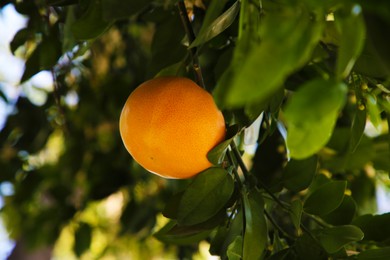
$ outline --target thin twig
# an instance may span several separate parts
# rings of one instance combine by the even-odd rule
[[[286,237],[292,240],[293,240],[297,239],[295,238],[282,229],[272,217],[265,209],[264,212],[265,215],[274,227],[281,233]]]
[[[195,40],[195,35],[190,21],[188,17],[187,10],[185,4],[183,0],[179,0],[177,4],[179,11],[180,16],[187,36],[188,37],[189,45]],[[201,87],[205,89],[205,86],[201,70],[197,53],[197,49],[198,48],[194,47],[193,48],[189,48],[189,52],[192,60],[192,64],[194,72],[197,82]]]

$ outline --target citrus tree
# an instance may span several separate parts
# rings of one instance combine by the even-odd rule
[[[388,190],[390,166],[390,55],[387,41],[390,34],[390,5],[387,1],[241,0],[51,0],[19,1],[1,0],[1,8],[12,6],[28,19],[26,27],[17,32],[10,44],[10,50],[17,56],[25,59],[25,69],[17,88],[23,88],[38,72],[47,71],[54,81],[51,91],[32,87],[34,93],[23,91],[14,103],[0,88],[1,99],[14,108],[0,134],[0,183],[12,186],[13,191],[5,196],[1,214],[11,237],[28,249],[49,248],[49,252],[62,257],[66,248],[73,250],[72,256],[88,259],[113,256],[145,259],[160,255],[172,258],[192,258],[206,246],[208,253],[226,259],[386,259],[390,256],[390,214],[377,209],[377,190]],[[136,98],[129,96],[139,85],[154,78],[158,89],[169,79],[180,78],[188,83],[174,83],[170,93],[156,94],[153,90],[139,91]],[[216,105],[213,115],[202,113],[212,97]],[[173,172],[185,168],[189,159],[195,171],[187,174]],[[169,128],[157,114],[176,118]],[[153,172],[164,170],[163,178],[150,173],[135,161]],[[164,156],[155,171],[155,154]],[[39,105],[33,99],[38,94],[46,98]],[[188,110],[177,117],[175,113],[183,107]],[[127,116],[137,110],[136,121]],[[200,152],[213,139],[207,152]]]

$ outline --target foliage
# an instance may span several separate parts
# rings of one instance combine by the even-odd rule
[[[326,259],[330,258],[383,259],[389,256],[389,214],[377,214],[375,200],[377,184],[389,186],[390,158],[390,55],[387,44],[390,33],[390,4],[386,1],[362,1],[262,0],[186,1],[192,27],[182,23],[177,1],[169,0],[79,0],[2,1],[1,8],[9,3],[29,19],[26,27],[16,34],[10,45],[11,52],[26,59],[21,84],[42,70],[49,70],[56,82],[44,105],[36,106],[25,96],[20,96],[0,135],[0,182],[13,184],[14,194],[6,197],[2,213],[12,238],[25,240],[32,248],[54,243],[68,230],[76,243],[73,249],[77,256],[90,255],[98,233],[106,232],[114,240],[123,242],[135,237],[140,243],[130,243],[141,248],[142,241],[149,241],[152,234],[179,258],[191,257],[203,241],[210,242],[210,254],[232,259]],[[209,160],[217,165],[189,180],[165,180],[147,173],[130,158],[121,142],[118,129],[119,114],[128,95],[140,83],[157,75],[175,75],[198,79],[191,65],[198,57],[205,85],[212,92],[228,123],[228,134],[226,140],[209,153]],[[98,214],[84,214],[98,201],[104,202],[121,193],[119,215],[106,222],[99,221]],[[261,114],[260,133],[256,133],[257,149],[253,156],[244,152],[249,130]],[[111,254],[119,256],[117,244],[106,242],[97,257]],[[79,101],[75,106],[66,101],[69,95],[77,95]],[[153,255],[153,247],[138,253],[144,258]],[[193,29],[197,36],[193,42],[188,31]],[[57,153],[51,160],[47,153]]]

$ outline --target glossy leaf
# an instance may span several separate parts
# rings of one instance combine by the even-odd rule
[[[317,156],[313,156],[306,159],[300,160],[291,159],[287,164],[283,171],[283,183],[286,188],[294,192],[298,192],[305,189],[309,186],[313,179],[317,169],[317,163],[318,159]]]
[[[291,157],[298,159],[306,158],[317,152],[329,141],[339,113],[345,102],[346,98],[347,87],[342,83],[320,79],[315,79],[301,86],[288,103],[285,109],[285,115],[288,127],[287,140],[287,146]]]
[[[227,171],[221,168],[209,168],[209,169],[197,175],[193,181],[184,192],[177,214],[177,220],[179,224],[187,225],[191,225],[203,222],[212,217],[220,210],[223,208],[230,198],[234,190],[234,181]]]
[[[322,185],[312,192],[304,202],[304,211],[310,214],[319,215],[324,215],[329,213],[337,208],[342,202],[344,197],[344,193],[347,185],[346,181],[332,181]],[[318,206],[321,205],[321,207]]]
[[[355,202],[351,196],[344,196],[343,200],[339,207],[337,208],[333,211],[326,215],[322,216],[322,220],[323,219],[328,223],[332,224],[333,225],[343,225],[350,224],[356,213],[356,207],[357,207]]]
[[[237,124],[228,128],[225,140],[212,149],[207,155],[208,160],[215,165],[221,164],[223,161],[227,150],[229,146],[234,139],[237,135],[238,135],[239,131]]]
[[[235,240],[230,244],[227,250],[227,255],[229,260],[241,260],[242,258],[243,244],[243,240],[241,236],[237,236]]]
[[[336,75],[341,79],[346,78],[351,71],[357,58],[360,54],[363,48],[365,39],[365,29],[361,6],[356,4],[346,8],[348,10],[336,12],[336,16],[335,23],[339,26],[341,30],[340,39],[340,45],[338,51],[338,55],[336,67]]]
[[[236,1],[233,5],[220,16],[215,20],[206,28],[204,26],[206,25],[203,25],[201,29],[199,34],[194,41],[190,46],[190,48],[198,46],[208,41],[221,33],[231,25],[235,19],[237,15],[240,8],[239,1]],[[214,2],[220,2],[218,1],[213,1],[211,4]]]
[[[367,107],[369,118],[371,122],[375,127],[375,128],[379,129],[382,120],[381,119],[380,112],[381,112],[378,105],[376,96],[375,96],[371,94],[366,94],[368,95],[365,95]]]
[[[260,259],[266,247],[268,239],[267,228],[264,212],[264,204],[261,193],[253,191],[248,194],[243,193],[243,198],[245,213],[245,229],[243,247],[243,260]]]
[[[361,110],[356,107],[356,112],[353,119],[351,129],[351,133],[350,137],[349,148],[350,152],[354,152],[358,146],[363,135],[366,124],[366,117],[367,117],[366,113],[366,109]]]
[[[344,246],[352,242],[359,241],[365,236],[362,230],[355,226],[351,225],[347,225],[343,226],[339,226],[328,228],[324,228],[315,236],[327,252],[331,254],[338,251]]]
[[[295,70],[299,68],[310,59],[312,51],[320,39],[323,25],[321,22],[313,21],[310,20],[308,14],[300,13],[298,16],[296,11],[286,10],[284,15],[275,15],[265,16],[262,20],[262,31],[261,36],[262,42],[251,51],[245,59],[241,58],[241,63],[237,63],[236,71],[230,86],[223,86],[226,93],[216,96],[221,99],[221,103],[225,104],[229,107],[236,107],[241,106],[249,102],[264,100],[280,88],[287,76]],[[276,27],[280,29],[277,31],[272,29]],[[221,88],[218,84],[217,89]]]

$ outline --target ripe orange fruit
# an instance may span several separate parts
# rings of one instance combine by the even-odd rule
[[[211,95],[191,80],[180,77],[159,77],[145,82],[133,91],[127,99],[120,116],[120,133],[126,149],[139,164],[149,171],[166,178],[174,178],[181,179],[191,177],[211,166],[207,158],[207,153],[225,138],[225,122],[222,114],[218,109]]]

